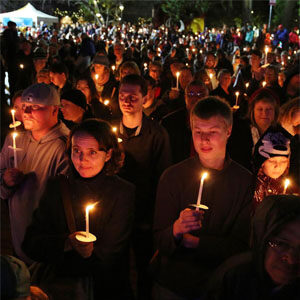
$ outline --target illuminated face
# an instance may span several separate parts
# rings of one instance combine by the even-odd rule
[[[58,87],[62,88],[64,85],[66,81],[66,75],[63,73],[59,74],[61,73],[56,73],[50,72],[50,79],[53,84]]]
[[[189,110],[190,111],[197,101],[204,97],[208,95],[208,91],[206,87],[195,85],[191,85],[188,89],[185,94],[185,99],[187,110]]]
[[[227,141],[231,133],[231,126],[228,127],[226,123],[224,118],[220,116],[214,116],[207,120],[205,119],[201,119],[194,115],[191,115],[191,124],[193,140],[195,149],[198,154],[201,161],[209,160],[210,161],[219,160],[225,158],[226,148]]]
[[[142,113],[143,105],[144,103],[145,105],[145,98],[147,97],[143,97],[141,91],[140,86],[136,85],[126,84],[122,84],[119,91],[119,102],[120,108],[124,116],[125,115],[132,115]]]
[[[268,176],[274,179],[276,179],[283,175],[289,164],[289,158],[281,156],[277,156],[270,158],[265,161],[262,166],[263,172]]]
[[[37,73],[44,68],[45,68],[47,60],[48,59],[35,59],[34,62],[34,66]]]
[[[264,76],[265,76],[265,80],[268,86],[269,85],[276,83],[278,79],[278,77],[275,71],[276,70],[270,69],[266,69]]]
[[[179,78],[179,82],[182,89],[185,90],[186,86],[191,82],[193,78],[191,70],[187,69],[185,69],[181,71]]]
[[[39,132],[46,131],[51,127],[53,126],[53,119],[57,118],[57,107],[53,106],[48,106],[40,104],[30,105],[32,104],[26,103],[22,103],[23,120],[25,129],[34,132]]]
[[[20,96],[16,98],[14,102],[13,108],[15,111],[15,119],[22,122],[22,109],[21,96]]]
[[[215,57],[213,55],[209,55],[206,57],[205,66],[208,68],[214,68],[215,64]]]
[[[84,111],[80,106],[76,105],[70,101],[63,99],[61,99],[61,107],[60,109],[63,115],[64,119],[78,123],[80,122],[84,113]]]
[[[83,132],[76,132],[72,138],[71,155],[71,159],[74,166],[77,172],[84,178],[90,178],[95,176],[101,172],[106,162],[110,160],[111,156],[111,150],[107,151],[104,149],[100,149],[98,141],[92,136],[87,133]]]
[[[262,100],[257,102],[254,107],[254,118],[257,125],[262,132],[264,132],[271,124],[274,120],[275,116],[275,109],[273,104],[266,102],[262,99]]]
[[[91,98],[91,94],[90,89],[86,80],[78,80],[77,84],[76,85],[76,89],[80,90],[85,96],[87,100],[87,102],[90,102]]]
[[[221,76],[220,77],[220,84],[222,88],[227,90],[231,83],[231,75],[226,73]]]
[[[149,69],[149,76],[153,78],[156,81],[158,81],[160,77],[161,73],[161,69],[157,66],[151,65]]]
[[[260,57],[254,54],[252,54],[251,57],[250,61],[252,66],[256,68],[258,68],[260,65],[260,59],[261,61]]]
[[[292,282],[300,278],[300,230],[299,232],[300,225],[300,221],[299,219],[285,225],[281,231],[276,236],[271,239],[267,249],[265,257],[264,262],[265,269],[268,274],[274,283],[278,285],[284,285]]]

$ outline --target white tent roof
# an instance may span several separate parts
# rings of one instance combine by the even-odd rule
[[[35,21],[35,25],[39,25],[39,24],[42,20],[43,22],[48,24],[49,25],[54,23],[58,23],[58,18],[44,13],[38,10],[32,5],[29,2],[28,4],[21,8],[17,10],[5,13],[0,14],[0,20],[2,23],[4,18],[8,18],[12,21],[14,21],[14,19],[19,20],[23,18],[31,18],[34,23]]]

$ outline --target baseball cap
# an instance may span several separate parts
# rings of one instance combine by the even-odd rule
[[[56,89],[53,87],[44,83],[37,83],[39,84],[34,84],[30,86],[26,89],[24,91],[22,94],[21,102],[24,103],[36,104],[49,105],[60,105],[60,98],[58,93]]]
[[[102,65],[109,67],[109,61],[107,57],[103,55],[96,55],[93,60],[93,64],[97,64]]]
[[[86,110],[86,105],[87,105],[85,96],[80,90],[74,89],[70,89],[62,94],[61,96],[61,100],[65,100],[69,101],[85,110]]]
[[[12,256],[6,255],[1,255],[1,299],[13,299],[17,298],[26,297],[30,295],[30,274],[25,264],[20,260]]]

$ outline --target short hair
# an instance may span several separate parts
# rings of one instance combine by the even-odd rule
[[[120,87],[125,84],[132,85],[137,85],[139,86],[143,97],[147,95],[147,84],[144,78],[139,75],[135,74],[131,74],[126,76],[121,80]]]
[[[232,126],[233,118],[232,111],[228,103],[221,99],[221,98],[213,96],[208,96],[197,102],[193,108],[191,112],[191,116],[195,115],[196,117],[207,120],[215,116],[219,116],[223,117],[227,126],[228,127]]]
[[[218,80],[220,80],[220,79],[223,75],[228,74],[231,76],[231,72],[227,69],[221,69],[218,74],[217,77]]]
[[[262,55],[261,51],[260,51],[256,49],[255,50],[251,50],[251,54],[250,52],[251,56],[252,54],[257,56],[261,58],[262,56]]]
[[[68,75],[69,73],[67,68],[66,65],[60,62],[56,62],[51,65],[50,66],[49,71],[53,73],[57,73],[61,74],[64,73],[68,79]]]
[[[127,61],[122,64],[121,65],[119,70],[120,74],[121,74],[124,69],[127,68],[134,70],[135,74],[140,75],[141,75],[140,69],[139,68],[137,64],[133,61]]]
[[[124,154],[120,147],[118,142],[117,137],[113,131],[109,123],[103,120],[97,119],[87,119],[73,128],[69,135],[67,143],[67,153],[70,160],[71,158],[72,138],[76,132],[83,132],[88,134],[95,138],[99,144],[99,148],[103,148],[106,152],[112,149],[111,159],[105,163],[103,171],[107,175],[112,175],[117,173],[122,166],[124,161]]]
[[[278,68],[274,65],[270,65],[266,67],[266,70],[273,70],[275,73],[275,75],[278,75]]]
[[[207,87],[203,81],[201,80],[193,80],[186,86],[185,90],[185,94],[190,88],[190,87],[195,86],[199,86],[205,88],[206,94],[205,96],[208,96],[209,92],[208,88]]]
[[[254,95],[253,99],[250,98],[250,103],[248,112],[248,116],[251,121],[252,124],[257,125],[255,121],[254,114],[254,108],[257,102],[261,101],[272,104],[274,107],[275,114],[273,123],[276,123],[278,119],[279,113],[279,104],[278,100],[272,93],[272,91],[266,88],[261,88],[261,89],[257,91]]]
[[[247,64],[249,64],[249,59],[247,55],[242,55],[240,58],[240,60],[242,60]]]
[[[162,63],[159,61],[151,61],[149,64],[149,70],[151,66],[155,66],[159,67],[162,72],[163,66],[162,68]]]

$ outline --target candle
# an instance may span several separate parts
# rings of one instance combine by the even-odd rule
[[[117,127],[112,127],[112,130],[115,134],[117,131]]]
[[[115,70],[115,67],[116,69],[115,65],[111,65],[113,66],[111,67],[114,74]]]
[[[247,90],[249,86],[249,85],[248,81],[245,85],[246,87]]]
[[[104,102],[104,106],[105,104],[106,106],[109,105],[110,102],[107,98]]]
[[[263,87],[267,86],[266,85],[266,81],[263,81],[262,84]]]
[[[20,64],[20,69],[24,69],[24,65],[22,64]]]
[[[99,76],[97,73],[95,76],[96,81],[97,79],[98,81]]]
[[[148,70],[147,69],[147,65],[148,67],[147,63],[144,63],[144,71]]]
[[[265,64],[267,64],[267,56],[269,49],[267,45],[265,48]]]
[[[176,78],[177,76],[176,85],[176,89],[179,89],[179,80],[180,72],[176,72]]]
[[[204,172],[202,175],[200,183],[199,194],[198,192],[197,204],[196,209],[198,212],[201,202],[202,194],[204,182],[205,179],[207,178],[208,174],[207,172]]]
[[[284,184],[284,189],[283,194],[286,194],[287,189],[290,183],[290,180],[289,179],[285,179]]]
[[[89,238],[89,211],[92,210],[97,203],[96,201],[96,203],[89,205],[86,207],[86,238]]]
[[[16,168],[18,167],[17,162],[17,153],[16,142],[16,138],[18,134],[15,132],[12,134],[13,140],[13,144],[14,160],[14,167]]]
[[[238,91],[235,93],[236,97],[236,101],[235,106],[237,107],[238,106],[238,102],[239,92]]]
[[[211,81],[213,77],[213,74],[211,73],[209,75]]]
[[[15,111],[13,108],[11,111],[12,117],[13,125],[16,129],[15,124]]]

